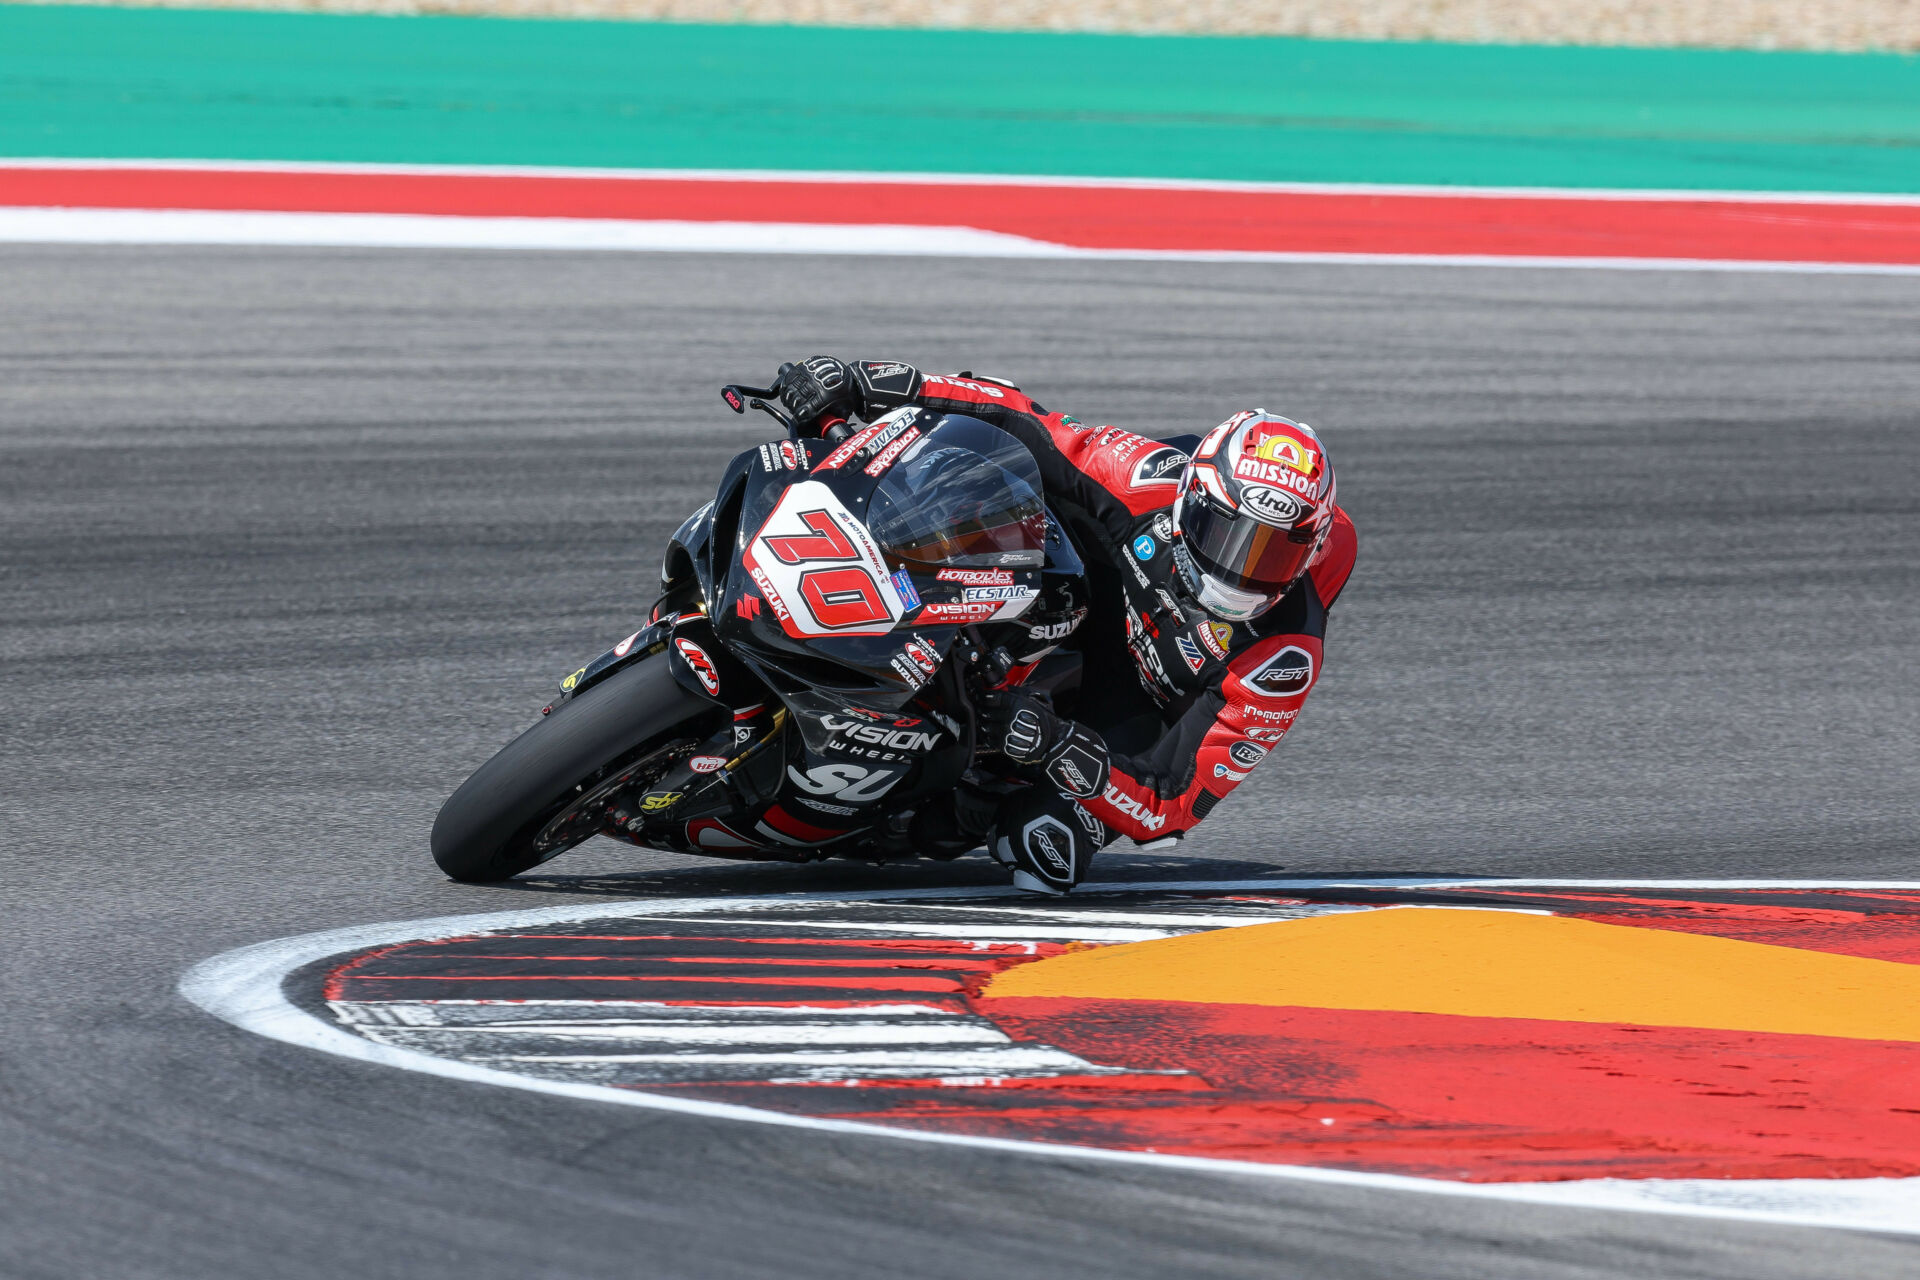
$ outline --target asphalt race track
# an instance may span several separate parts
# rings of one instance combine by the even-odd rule
[[[1514,1205],[1081,1162],[736,1124],[416,1076],[267,1041],[214,1020],[174,995],[183,969],[237,945],[337,926],[625,897],[989,882],[984,861],[888,869],[707,863],[594,843],[515,886],[453,886],[431,867],[425,836],[441,798],[535,711],[560,676],[632,629],[649,600],[661,541],[733,453],[767,434],[724,411],[715,387],[818,349],[996,372],[1076,415],[1172,434],[1259,402],[1323,430],[1361,535],[1361,564],[1331,623],[1327,676],[1289,743],[1180,852],[1109,857],[1106,878],[1242,878],[1266,874],[1920,878],[1920,500],[1918,280],[1868,276],[606,255],[0,248],[0,854],[7,884],[0,1081],[0,1273],[21,1277],[1169,1276],[1881,1276],[1920,1270],[1916,1238]]]

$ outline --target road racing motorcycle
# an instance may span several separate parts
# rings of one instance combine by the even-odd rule
[[[813,438],[772,403],[775,391],[735,385],[721,393],[735,413],[758,408],[780,421],[787,433],[732,458],[711,500],[682,522],[665,549],[659,596],[644,625],[565,678],[538,720],[479,768],[442,806],[430,838],[436,864],[456,881],[494,881],[520,874],[597,835],[648,848],[725,858],[807,861],[837,856],[871,860],[959,856],[976,842],[931,835],[930,815],[964,795],[980,806],[1016,786],[978,747],[974,703],[983,689],[1017,683],[1070,703],[1082,675],[1074,633],[1088,612],[1084,561],[1061,523],[1048,512],[1035,459],[1015,437],[979,419],[905,406],[858,430],[844,424]]]

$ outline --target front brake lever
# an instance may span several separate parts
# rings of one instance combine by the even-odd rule
[[[788,434],[789,438],[797,441],[799,437],[798,423],[794,420],[762,399],[755,398],[750,401],[750,407],[763,411],[780,423]]]
[[[773,417],[786,430],[790,438],[798,439],[798,424],[791,418],[769,403],[769,399],[777,398],[777,391],[766,388],[759,388],[729,383],[721,389],[723,400],[736,414],[744,414],[748,407],[759,410]]]

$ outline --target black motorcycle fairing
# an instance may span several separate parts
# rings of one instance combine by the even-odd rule
[[[662,560],[661,589],[663,594],[690,575],[695,575],[697,563],[707,556],[707,545],[711,535],[710,516],[714,503],[710,500],[684,519],[669,541]]]
[[[692,693],[727,708],[742,707],[765,700],[765,688],[718,640],[710,621],[702,612],[685,612],[662,621],[670,626],[670,636],[664,647],[675,682]]]
[[[711,610],[716,610],[722,589],[727,581],[737,554],[736,547],[741,505],[758,456],[758,450],[747,450],[735,456],[724,470],[713,500],[707,507],[700,534],[696,535],[697,550],[689,546],[689,556],[704,600]]]
[[[721,640],[784,698],[819,691],[838,701],[897,712],[920,691],[945,660],[961,627],[1016,616],[1038,593],[1047,516],[1038,496],[1038,469],[1023,444],[981,420],[911,408],[896,411],[835,447],[824,441],[803,441],[809,466],[803,471],[763,447],[756,468],[751,454],[738,492],[724,486],[714,509],[710,564],[719,574],[719,527],[738,500],[730,575],[712,603]]]
[[[562,701],[577,695],[625,666],[665,649],[671,634],[671,619],[664,619],[637,631],[562,680],[560,687]]]
[[[745,450],[727,464],[714,498],[679,525],[664,556],[660,618],[568,679],[582,689],[645,656],[661,656],[674,682],[714,708],[714,716],[645,790],[616,799],[605,833],[641,845],[715,856],[788,859],[911,856],[902,815],[960,784],[974,765],[968,674],[985,653],[1005,649],[1036,688],[1064,694],[1077,678],[1079,654],[1055,650],[1085,614],[1084,568],[1067,532],[1039,500],[1037,468],[1019,441],[980,420],[910,408],[840,440],[788,440]],[[809,574],[851,569],[863,575],[848,589],[853,625],[835,629],[810,611],[806,626],[788,627],[776,591],[805,590]],[[759,564],[791,551],[780,585]],[[835,590],[805,597],[808,609],[834,610]],[[883,538],[867,525],[878,497],[881,502]],[[963,636],[967,663],[949,659]]]

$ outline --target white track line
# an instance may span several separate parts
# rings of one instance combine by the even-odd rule
[[[468,1082],[491,1084],[598,1102],[831,1133],[990,1150],[1023,1155],[1284,1179],[1376,1190],[1416,1192],[1566,1208],[1626,1210],[1755,1222],[1920,1234],[1920,1178],[1823,1180],[1602,1179],[1545,1183],[1463,1183],[1406,1176],[1169,1155],[932,1132],[797,1115],[570,1081],[540,1079],[381,1044],[351,1034],[292,1005],[281,989],[288,975],[302,966],[350,951],[404,942],[581,920],[729,911],[798,904],[1024,897],[1009,887],[800,894],[745,898],[665,899],[590,904],[356,926],[263,942],[215,956],[192,967],[179,982],[180,995],[226,1022],[269,1038],[347,1058]],[[1920,889],[1917,882],[1712,880],[1312,879],[1244,881],[1106,882],[1083,886],[1081,893],[1278,891],[1338,887],[1409,890],[1442,886],[1770,889]]]
[[[966,227],[512,217],[479,217],[397,214],[0,207],[0,241],[23,243],[146,244],[658,252],[753,252],[757,253],[995,257],[1060,257],[1060,247],[1020,237]]]
[[[1189,263],[1461,267],[1920,276],[1920,264],[1775,261],[1727,259],[1105,249],[1086,249],[973,228],[885,224],[809,224],[334,213],[0,207],[0,244],[158,245],[607,252],[677,252],[1185,262]]]

